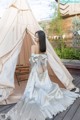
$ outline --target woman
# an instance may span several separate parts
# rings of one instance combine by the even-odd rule
[[[29,60],[30,60],[31,66],[31,71],[26,88],[23,96],[19,102],[6,114],[5,115],[1,115],[1,120],[45,120],[47,118],[51,118],[58,113],[63,111],[67,109],[67,107],[68,107],[73,103],[76,98],[80,97],[77,93],[73,92],[70,91],[62,88],[60,89],[58,85],[50,80],[48,73],[47,66],[47,62],[48,58],[46,52],[46,39],[45,34],[42,30],[38,31],[35,34],[36,40],[35,38],[36,44],[37,45],[32,45],[31,50],[31,56]],[[76,87],[72,90],[76,91]]]

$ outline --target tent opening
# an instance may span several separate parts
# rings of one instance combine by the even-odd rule
[[[29,60],[31,53],[31,45],[34,44],[32,39],[29,33],[27,33],[24,38],[20,53],[18,57],[18,61],[16,66],[15,75],[15,85],[16,87],[15,92],[16,94],[18,90],[18,95],[21,94],[21,97],[23,93],[27,84],[27,82],[30,72],[30,64]],[[56,83],[58,83],[59,86],[64,88],[64,86],[61,82],[57,77],[50,66],[48,62],[48,70],[50,78],[50,79]],[[17,77],[16,74],[17,69],[21,71],[18,71]],[[28,70],[29,69],[29,71],[25,71]]]

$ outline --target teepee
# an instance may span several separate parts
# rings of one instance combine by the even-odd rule
[[[14,80],[14,76],[16,65],[17,63],[27,65],[29,62],[30,53],[30,49],[32,44],[35,44],[34,35],[36,31],[42,29],[39,25],[34,17],[32,12],[30,8],[28,3],[25,2],[25,0],[15,0],[6,10],[5,14],[4,15],[0,20],[0,95],[2,95],[2,97],[0,97],[0,101],[1,101],[7,98],[12,92],[15,87]],[[48,60],[49,66],[48,64],[49,73],[52,77],[52,79],[51,80],[57,83],[62,87],[64,87],[68,89],[71,89],[73,86],[72,82],[73,78],[62,63],[58,56],[56,54],[52,47],[47,38],[46,37],[47,50]]]

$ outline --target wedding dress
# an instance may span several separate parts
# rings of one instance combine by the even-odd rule
[[[56,114],[65,110],[72,104],[73,104],[74,100],[76,100],[76,98],[80,97],[80,95],[76,93],[70,91],[62,88],[59,88],[58,84],[55,83],[51,81],[49,76],[48,74],[47,65],[48,59],[47,54],[31,54],[30,60],[31,66],[31,71],[29,77],[28,82],[23,95],[19,102],[7,113],[5,114],[1,114],[0,117],[1,117],[0,120],[45,120],[47,118],[51,118],[56,115]]]

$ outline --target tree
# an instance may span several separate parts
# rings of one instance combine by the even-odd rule
[[[73,38],[73,47],[78,48],[80,48],[80,18],[77,16],[75,16],[72,21],[72,26]]]

